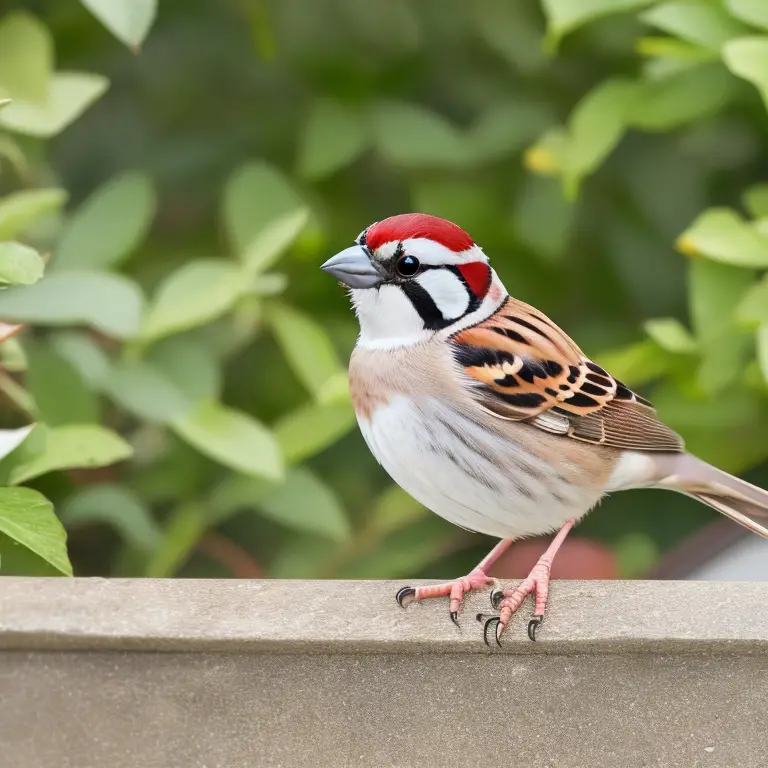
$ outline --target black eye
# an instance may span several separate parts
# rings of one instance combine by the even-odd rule
[[[420,267],[420,262],[415,257],[409,256],[403,256],[398,261],[396,267],[398,274],[404,277],[411,277],[417,273]]]

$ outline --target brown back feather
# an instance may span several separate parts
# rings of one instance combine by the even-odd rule
[[[660,420],[651,405],[586,357],[569,336],[536,309],[509,296],[496,312],[483,322],[459,332],[452,337],[455,358],[470,378],[473,393],[487,409],[502,418],[528,422],[545,431],[593,443],[634,450],[675,452],[683,450],[683,440]]]

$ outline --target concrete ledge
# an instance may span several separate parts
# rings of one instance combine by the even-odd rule
[[[474,593],[465,601],[460,631],[447,618],[447,600],[429,600],[400,610],[393,597],[401,582],[312,582],[292,581],[42,579],[6,578],[0,580],[0,650],[78,650],[347,652],[388,651],[487,652],[475,614],[491,612],[487,590]],[[507,652],[677,652],[691,651],[768,652],[768,583],[640,581],[566,581],[553,584],[547,618],[535,645],[524,634],[532,606],[524,606],[505,637]]]
[[[552,589],[549,616],[537,644],[524,637],[530,606],[514,621],[503,651],[485,649],[474,613],[488,610],[486,590],[469,598],[460,632],[448,621],[446,601],[430,601],[401,610],[393,601],[398,582],[281,582],[23,579],[0,578],[0,767],[5,768],[390,768],[505,766],[547,768],[693,768],[765,768],[768,736],[760,715],[768,709],[768,584],[700,582],[557,582]]]

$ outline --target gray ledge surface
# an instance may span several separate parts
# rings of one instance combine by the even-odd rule
[[[760,583],[670,582],[557,582],[552,586],[548,616],[535,645],[524,634],[532,608],[527,603],[512,625],[502,651],[485,649],[475,613],[489,610],[487,589],[469,596],[459,630],[448,620],[446,600],[430,600],[400,610],[393,597],[401,582],[341,582],[42,579],[1,578],[0,591],[0,768],[473,768],[480,766],[534,766],[538,768],[753,768],[765,768],[768,739],[762,716],[768,706],[768,585]]]
[[[285,651],[487,652],[476,613],[490,614],[489,589],[473,592],[465,601],[458,630],[447,617],[447,599],[431,599],[400,609],[393,596],[403,582],[371,581],[332,581],[140,580],[0,578],[0,649],[9,650]],[[533,609],[529,600],[514,618],[503,643],[507,652],[616,652],[724,650],[746,652],[768,650],[768,582],[563,581],[552,584],[547,615],[535,645],[527,639],[525,629]]]

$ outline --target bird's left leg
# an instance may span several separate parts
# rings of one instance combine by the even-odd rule
[[[506,629],[512,616],[519,608],[528,595],[535,592],[535,613],[528,625],[528,636],[534,642],[536,638],[536,631],[542,623],[548,597],[551,566],[556,554],[575,522],[572,518],[566,522],[526,578],[516,588],[509,590],[494,589],[491,594],[491,601],[495,608],[500,610],[500,615],[487,618],[479,613],[477,619],[484,622],[484,639],[488,645],[488,632],[495,623],[496,644],[501,645],[500,640]]]
[[[402,608],[413,601],[429,598],[449,596],[449,611],[451,620],[458,625],[458,612],[464,596],[469,591],[494,583],[498,584],[497,580],[488,576],[487,572],[491,566],[512,543],[513,539],[502,539],[489,553],[470,573],[460,579],[436,585],[414,588],[409,586],[403,587],[396,593],[396,599]]]

